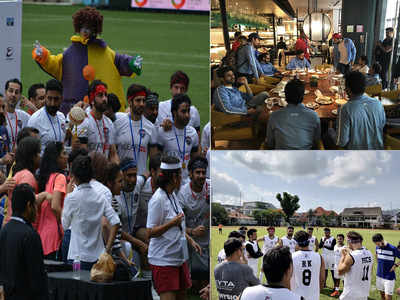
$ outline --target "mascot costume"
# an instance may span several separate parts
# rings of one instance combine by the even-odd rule
[[[104,40],[97,38],[102,32],[103,17],[95,8],[89,7],[78,10],[73,16],[73,23],[75,32],[79,34],[71,37],[72,44],[65,50],[63,54],[51,55],[50,51],[36,42],[35,47],[32,53],[33,58],[43,70],[53,77],[62,82],[63,86],[63,101],[60,109],[64,114],[68,113],[72,106],[78,102],[83,100],[87,94],[90,83],[95,79],[97,79],[107,83],[109,93],[113,93],[117,95],[121,104],[121,110],[124,111],[126,102],[121,80],[121,76],[133,77],[142,73],[142,57],[138,55],[132,56],[117,53],[107,46]]]

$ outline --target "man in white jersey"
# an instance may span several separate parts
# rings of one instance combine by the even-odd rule
[[[293,264],[293,273],[291,281],[291,290],[296,294],[302,296],[307,300],[318,300],[320,297],[320,292],[324,284],[325,268],[321,255],[309,249],[309,234],[303,230],[296,232],[294,238],[298,244],[299,250],[292,254]]]
[[[248,263],[248,264],[252,269],[255,276],[257,276],[258,272],[258,264],[259,258],[263,256],[263,254],[261,251],[257,242],[257,230],[255,229],[250,229],[247,231],[248,241],[245,242],[246,256]]]
[[[334,290],[331,294],[330,296],[333,297],[337,297],[340,295],[339,290],[340,286],[340,282],[341,278],[343,281],[343,276],[340,276],[338,272],[338,266],[340,261],[342,249],[345,247],[344,242],[344,235],[342,234],[337,234],[337,243],[334,247]]]
[[[371,252],[362,246],[363,237],[358,233],[353,231],[347,232],[347,239],[348,247],[342,249],[342,253],[338,268],[339,275],[344,275],[344,289],[339,299],[342,300],[367,300],[369,295],[371,284],[371,275],[373,264],[373,257]]]
[[[336,244],[336,239],[330,235],[331,232],[329,228],[324,228],[324,231],[325,235],[320,241],[319,246],[320,250],[322,247],[322,258],[324,259],[325,269],[325,280],[324,287],[326,287],[326,282],[328,275],[328,270],[331,270],[332,280],[334,280],[334,263],[335,265],[334,256],[334,247]]]
[[[245,236],[241,233],[238,231],[233,231],[229,233],[228,238],[237,238],[241,240],[243,247],[243,249],[240,260],[241,262],[242,263],[247,265],[247,260],[245,256],[246,254],[244,250],[245,246]],[[218,263],[222,263],[226,258],[226,254],[224,248],[223,248],[218,252],[217,259]]]
[[[173,156],[178,158],[182,164],[182,185],[186,184],[189,180],[189,174],[187,168],[190,159],[198,155],[199,151],[199,144],[198,135],[196,131],[193,127],[188,125],[190,118],[190,112],[191,99],[185,94],[178,94],[173,97],[171,105],[171,111],[174,118],[174,122],[171,130],[166,131],[161,127],[158,128],[158,142],[162,149],[164,155]]]
[[[66,122],[64,114],[58,110],[63,100],[62,93],[63,95],[63,88],[61,83],[55,79],[50,79],[46,84],[46,93],[45,106],[34,113],[29,120],[27,126],[35,128],[39,131],[40,139],[42,147],[41,146],[42,153],[49,142],[55,141],[64,142],[66,129]]]
[[[16,145],[16,141],[18,133],[22,128],[26,127],[29,119],[30,115],[24,111],[16,108],[17,104],[21,97],[22,87],[22,83],[17,79],[11,79],[6,82],[5,89],[5,102],[6,104],[4,113],[6,122],[6,127],[9,139],[9,143],[8,148],[10,153],[14,149]]]
[[[208,165],[207,161],[203,156],[198,156],[190,160],[188,167],[190,178],[190,182],[182,186],[177,195],[180,204],[185,215],[186,223],[186,232],[199,244],[202,249],[201,254],[195,251],[189,250],[189,266],[195,290],[200,290],[209,284],[209,275],[210,271],[209,264],[210,253],[209,252],[210,230],[209,226],[210,222],[210,180],[206,180],[206,172]]]
[[[264,235],[263,237],[258,239],[257,242],[263,241],[262,252],[265,255],[268,250],[271,249],[277,245],[279,241],[279,237],[275,236],[275,229],[273,226],[269,226],[267,229],[268,235]],[[262,284],[264,274],[263,274],[262,270],[260,270],[259,279]]]
[[[294,227],[290,226],[287,229],[287,235],[281,238],[279,242],[280,245],[289,247],[291,253],[293,253],[295,252],[297,243],[296,242],[293,238],[294,231]]]
[[[288,247],[283,247],[279,246],[269,250],[263,259],[263,263],[262,268],[267,279],[268,285],[259,285],[252,287],[248,287],[244,290],[240,299],[243,300],[303,300],[305,298],[290,291],[290,281],[292,276],[293,270],[292,256]]]
[[[170,77],[170,89],[172,98],[179,94],[186,94],[188,90],[189,82],[189,78],[185,72],[181,71],[177,71]],[[157,119],[155,124],[158,126],[165,124],[165,120],[169,120],[173,122],[174,117],[172,113],[171,114],[171,109],[172,99],[160,102],[159,107]],[[194,127],[199,134],[200,130],[200,116],[198,111],[196,107],[190,105],[190,116],[188,125]]]
[[[102,153],[106,157],[110,159],[110,161],[117,162],[119,161],[114,143],[114,137],[113,122],[104,114],[107,109],[108,94],[107,91],[107,85],[99,80],[94,80],[90,85],[88,91],[88,97],[91,105],[91,109],[84,121],[77,127],[78,137],[84,137],[88,139],[88,151],[90,152],[94,151]],[[82,134],[78,133],[82,132]]]
[[[308,227],[307,231],[309,236],[309,250],[318,252],[318,247],[317,238],[314,236],[313,235],[314,228],[312,227]]]
[[[119,157],[121,160],[127,157],[136,161],[139,176],[145,174],[147,170],[146,165],[148,155],[151,156],[157,152],[157,132],[155,126],[143,116],[144,106],[144,102],[147,95],[147,91],[145,87],[141,85],[133,84],[128,88],[127,94],[127,98],[130,108],[130,114],[120,115],[114,123],[115,141]]]

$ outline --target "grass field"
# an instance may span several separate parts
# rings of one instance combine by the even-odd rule
[[[211,277],[212,287],[212,299],[217,300],[218,299],[213,272],[215,266],[217,262],[217,257],[218,253],[223,247],[223,245],[226,240],[229,233],[233,230],[237,230],[239,226],[235,227],[224,227],[222,235],[218,234],[217,226],[212,228],[211,237],[211,243],[212,247],[211,252],[211,267],[212,273]],[[363,236],[364,240],[363,246],[364,245],[375,255],[375,246],[372,241],[372,236],[376,233],[381,233],[384,237],[386,241],[396,246],[400,240],[400,232],[391,230],[378,230],[356,229]],[[379,293],[375,288],[376,268],[376,262],[375,260],[372,275],[372,285],[369,300],[381,300]],[[327,284],[328,288],[322,291],[320,299],[322,300],[335,299],[329,296],[332,290],[333,282],[329,273]],[[350,230],[345,228],[331,228],[333,234],[336,238],[336,234],[341,233],[345,235]],[[258,230],[256,236],[261,237],[267,234],[265,227],[254,227]],[[286,228],[282,227],[276,229],[277,236],[281,237],[286,234]],[[319,231],[314,230],[314,234],[319,240],[323,235],[323,228],[319,228]],[[395,288],[397,289],[400,285],[399,281],[397,280]],[[397,279],[399,278],[399,271],[397,268],[396,273]],[[299,228],[295,228],[295,232],[301,229]],[[262,247],[262,242],[260,242],[258,246]],[[261,266],[261,259],[259,263],[259,269]],[[343,282],[341,282],[341,290],[343,286]],[[396,299],[395,295],[392,299]]]
[[[101,10],[104,17],[102,37],[112,49],[121,53],[133,55],[137,53],[143,56],[143,72],[141,76],[134,79],[124,78],[123,83],[125,91],[131,83],[139,83],[159,93],[161,100],[170,99],[169,80],[172,73],[180,69],[187,73],[190,78],[189,89],[188,93],[200,113],[202,127],[209,121],[209,17],[205,15],[196,15],[168,13],[158,13],[126,11],[117,11]],[[39,40],[41,44],[49,49],[53,54],[60,53],[70,45],[70,38],[73,34],[72,15],[80,6],[64,6],[23,4],[22,47],[22,79],[25,96],[30,85],[34,83],[47,81],[50,77],[33,62],[31,53],[35,40]]]

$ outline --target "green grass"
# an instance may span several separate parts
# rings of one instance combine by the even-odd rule
[[[217,257],[218,253],[223,247],[223,245],[226,240],[229,233],[233,230],[237,230],[239,226],[234,227],[224,227],[222,235],[218,234],[218,230],[217,227],[212,227],[211,236],[211,243],[212,247],[211,252],[211,271],[212,293],[212,300],[218,300],[218,295],[216,289],[213,271],[217,263]],[[364,239],[363,245],[366,246],[375,256],[375,245],[372,241],[372,236],[376,233],[381,233],[384,237],[386,241],[396,246],[400,239],[399,231],[387,230],[378,230],[356,229],[363,237]],[[372,275],[372,285],[369,300],[373,299],[377,300],[381,299],[379,292],[375,289],[376,269],[376,262],[375,260]],[[333,286],[333,281],[329,272],[327,283],[328,289],[324,289],[321,294],[320,300],[336,299],[329,296]],[[331,228],[333,234],[336,238],[336,234],[341,233],[345,235],[351,229],[341,228]],[[254,227],[258,230],[256,236],[261,237],[267,234],[265,227]],[[286,228],[277,226],[276,231],[277,236],[281,237],[286,234]],[[323,228],[319,228],[318,232],[314,229],[314,234],[319,240],[323,235]],[[399,279],[399,270],[396,268],[396,274],[397,278],[395,288],[396,289],[400,286]],[[301,229],[299,228],[295,228],[295,232]],[[260,242],[258,246],[262,247],[262,242]],[[341,283],[341,290],[343,287],[343,280]],[[261,266],[261,259],[259,265],[259,270]],[[396,299],[395,295],[392,299]]]
[[[111,48],[118,52],[132,55],[137,53],[143,56],[143,74],[135,79],[123,78],[124,91],[133,83],[139,83],[159,93],[161,100],[170,99],[169,80],[172,73],[180,69],[187,73],[190,78],[190,84],[188,93],[201,115],[201,126],[205,125],[209,119],[209,17],[205,15],[199,15],[126,11],[118,11],[100,10],[104,17],[102,38],[106,41]],[[22,81],[24,85],[24,94],[26,95],[30,84],[47,81],[50,77],[33,62],[31,54],[35,40],[39,40],[41,44],[49,49],[53,54],[60,53],[70,45],[70,38],[73,34],[72,15],[81,6],[64,6],[23,4],[22,44]]]

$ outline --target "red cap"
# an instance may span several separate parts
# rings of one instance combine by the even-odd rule
[[[334,33],[332,37],[334,39],[341,39],[342,37],[342,35],[338,33]]]

